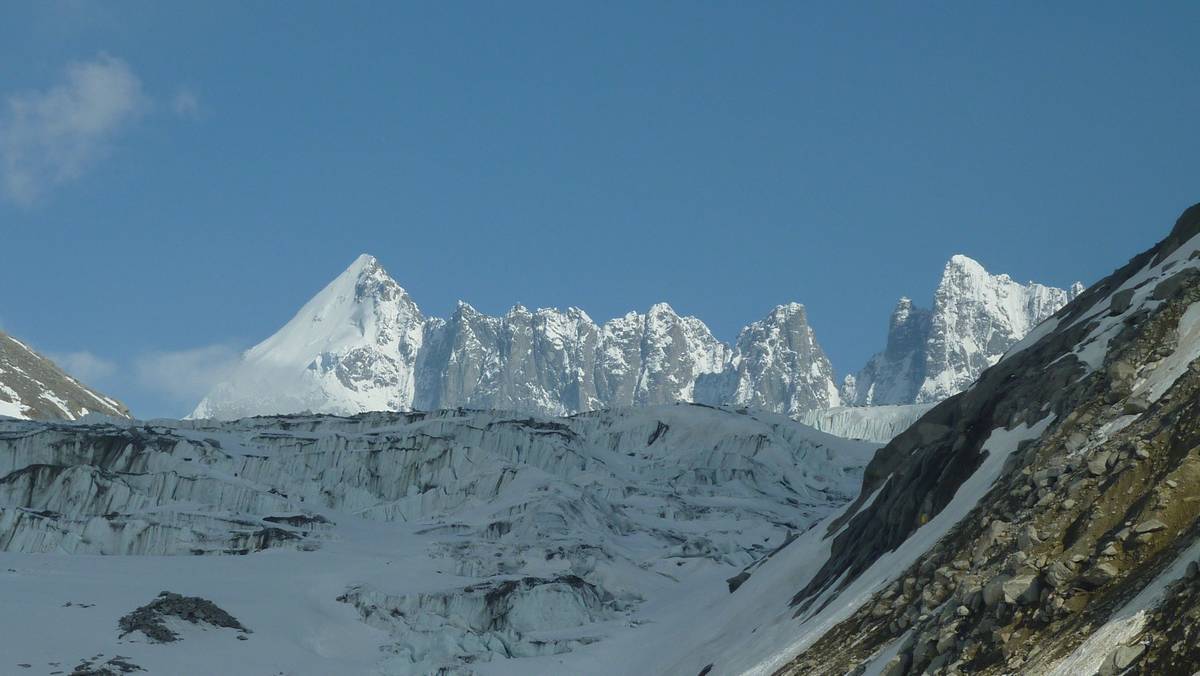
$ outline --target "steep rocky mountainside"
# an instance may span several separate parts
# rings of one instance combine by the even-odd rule
[[[932,310],[917,308],[909,298],[901,298],[890,319],[886,349],[873,357],[860,372],[845,379],[841,390],[844,403],[857,406],[919,404],[935,403],[963,390],[1027,333],[1080,293],[1083,287],[1077,283],[1068,291],[1031,282],[1021,285],[1006,275],[990,275],[978,262],[958,254],[947,263],[935,295]]]
[[[1199,204],[1184,212],[1167,238],[1082,294],[1016,345],[970,389],[938,405],[880,451],[867,468],[859,498],[840,515],[809,531],[758,569],[734,595],[721,620],[697,634],[696,649],[675,663],[681,672],[813,674],[1193,674],[1200,666],[1195,634],[1200,610],[1200,237]],[[703,642],[729,634],[720,650],[709,649]],[[776,601],[786,587],[790,601]]]
[[[123,404],[91,389],[65,373],[50,360],[4,332],[0,332],[0,416],[28,419],[55,420],[75,420],[89,413],[96,413],[119,417],[129,417],[129,411]]]
[[[528,673],[612,673],[622,661],[622,642],[643,642],[677,623],[665,608],[683,612],[699,600],[724,599],[769,554],[851,500],[877,445],[831,438],[782,416],[742,413],[696,405],[674,405],[550,418],[458,411],[257,418],[225,423],[210,421],[98,424],[0,421],[0,572],[5,601],[0,607],[0,673],[19,663],[39,664],[115,655],[155,673],[423,674]],[[169,626],[179,639],[166,645],[141,634],[119,638],[117,621],[163,591],[212,602],[254,630],[240,635]]]
[[[488,316],[461,302],[449,320],[425,317],[414,302],[373,257],[364,255],[301,309],[278,333],[248,351],[234,376],[214,389],[199,405],[191,417],[229,419],[255,415],[311,411],[344,414],[373,410],[432,410],[455,407],[534,412],[553,416],[612,407],[643,406],[680,401],[747,406],[790,415],[839,403],[832,367],[817,342],[801,304],[783,305],[743,330],[733,348],[718,341],[698,318],[680,316],[667,304],[656,304],[646,314],[632,313],[599,325],[581,310],[528,309],[518,305],[501,317]]]

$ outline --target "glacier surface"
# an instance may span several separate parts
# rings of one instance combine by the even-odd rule
[[[0,652],[8,661],[43,665],[99,655],[123,655],[152,673],[567,673],[603,672],[617,658],[609,647],[650,640],[697,603],[718,603],[730,596],[728,579],[756,569],[777,549],[852,499],[876,444],[838,439],[780,416],[695,405],[668,405],[557,418],[462,410],[433,413],[367,413],[352,417],[280,416],[221,422],[207,420],[79,423],[0,421],[0,588],[5,596]],[[184,638],[176,644],[153,644],[138,634],[118,638],[115,620],[164,590],[212,600],[253,631],[244,641],[230,631],[175,627]]]

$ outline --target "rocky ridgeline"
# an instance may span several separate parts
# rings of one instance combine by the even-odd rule
[[[795,303],[777,307],[763,319],[744,328],[733,347],[717,340],[699,318],[680,316],[665,302],[598,324],[579,308],[530,310],[518,304],[502,316],[488,316],[461,302],[449,319],[427,317],[373,257],[364,255],[304,306],[279,332],[248,351],[232,377],[215,387],[199,405],[191,417],[230,419],[249,416],[307,411],[348,414],[371,410],[431,410],[460,407],[557,415],[610,408],[685,402],[738,405],[790,415],[838,403],[831,365],[815,339],[803,306]]]
[[[1200,662],[1195,641],[1200,608],[1197,560],[1200,555],[1200,280],[1200,204],[1184,213],[1168,238],[1081,295],[992,368],[970,390],[939,405],[881,451],[867,469],[861,508],[852,507],[838,524],[827,563],[792,600],[798,618],[810,617],[817,601],[830,602],[885,553],[920,535],[997,448],[988,441],[1005,430],[1038,429],[1014,447],[997,479],[967,514],[848,618],[822,634],[781,671],[786,674],[860,673],[869,667],[885,674],[1191,674]]]
[[[1031,282],[1021,285],[1005,274],[991,275],[977,261],[957,254],[947,264],[935,293],[932,309],[919,308],[908,298],[900,298],[890,319],[885,350],[872,357],[858,374],[846,376],[842,386],[842,403],[854,406],[879,406],[936,403],[967,388],[1012,346],[1036,326],[1082,292],[1083,286],[1077,282],[1068,291]]]
[[[125,418],[129,418],[129,411],[123,404],[88,387],[65,373],[49,359],[8,334],[0,331],[0,416],[27,419],[60,420],[76,420],[90,413]]]
[[[990,274],[966,256],[955,256],[947,266],[930,312],[902,300],[892,318],[886,349],[838,391],[830,362],[817,341],[802,304],[784,304],[742,329],[733,345],[723,343],[696,317],[680,316],[665,302],[598,324],[579,308],[530,310],[518,304],[502,316],[489,316],[462,302],[448,319],[427,317],[373,257],[363,256],[305,305],[285,327],[247,352],[229,380],[216,386],[197,407],[191,417],[224,419],[305,411],[347,414],[370,410],[432,410],[459,407],[564,415],[583,411],[684,402],[738,406],[797,417],[845,403],[857,406],[934,403],[965,388],[1026,332],[1078,293]]]

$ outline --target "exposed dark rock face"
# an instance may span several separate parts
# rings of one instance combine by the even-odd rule
[[[70,672],[70,676],[118,676],[138,672],[144,672],[144,669],[123,656],[115,656],[104,661],[102,654],[89,659],[84,659]],[[32,665],[18,665],[27,668]]]
[[[129,411],[123,404],[91,389],[65,373],[48,358],[36,352],[20,341],[0,331],[0,416],[45,420],[75,420],[90,412],[128,419]]]
[[[234,629],[244,633],[250,633],[238,620],[209,600],[197,597],[190,597],[170,592],[164,591],[152,602],[138,608],[121,618],[118,623],[122,636],[137,632],[144,634],[150,641],[165,643],[178,640],[178,635],[166,626],[165,620],[172,617],[194,624],[203,624],[217,627]]]

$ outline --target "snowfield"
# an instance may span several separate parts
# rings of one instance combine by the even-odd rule
[[[688,404],[547,418],[464,411],[257,418],[231,422],[171,421],[64,424],[0,421],[0,623],[0,671],[72,669],[83,659],[125,659],[153,673],[318,674],[405,674],[652,673],[666,640],[683,650],[682,628],[697,613],[737,598],[727,581],[753,565],[747,585],[754,585],[768,555],[853,499],[876,444],[838,439],[781,417]],[[210,599],[253,633],[174,622],[179,642],[156,644],[139,632],[119,637],[116,620],[164,591]]]

